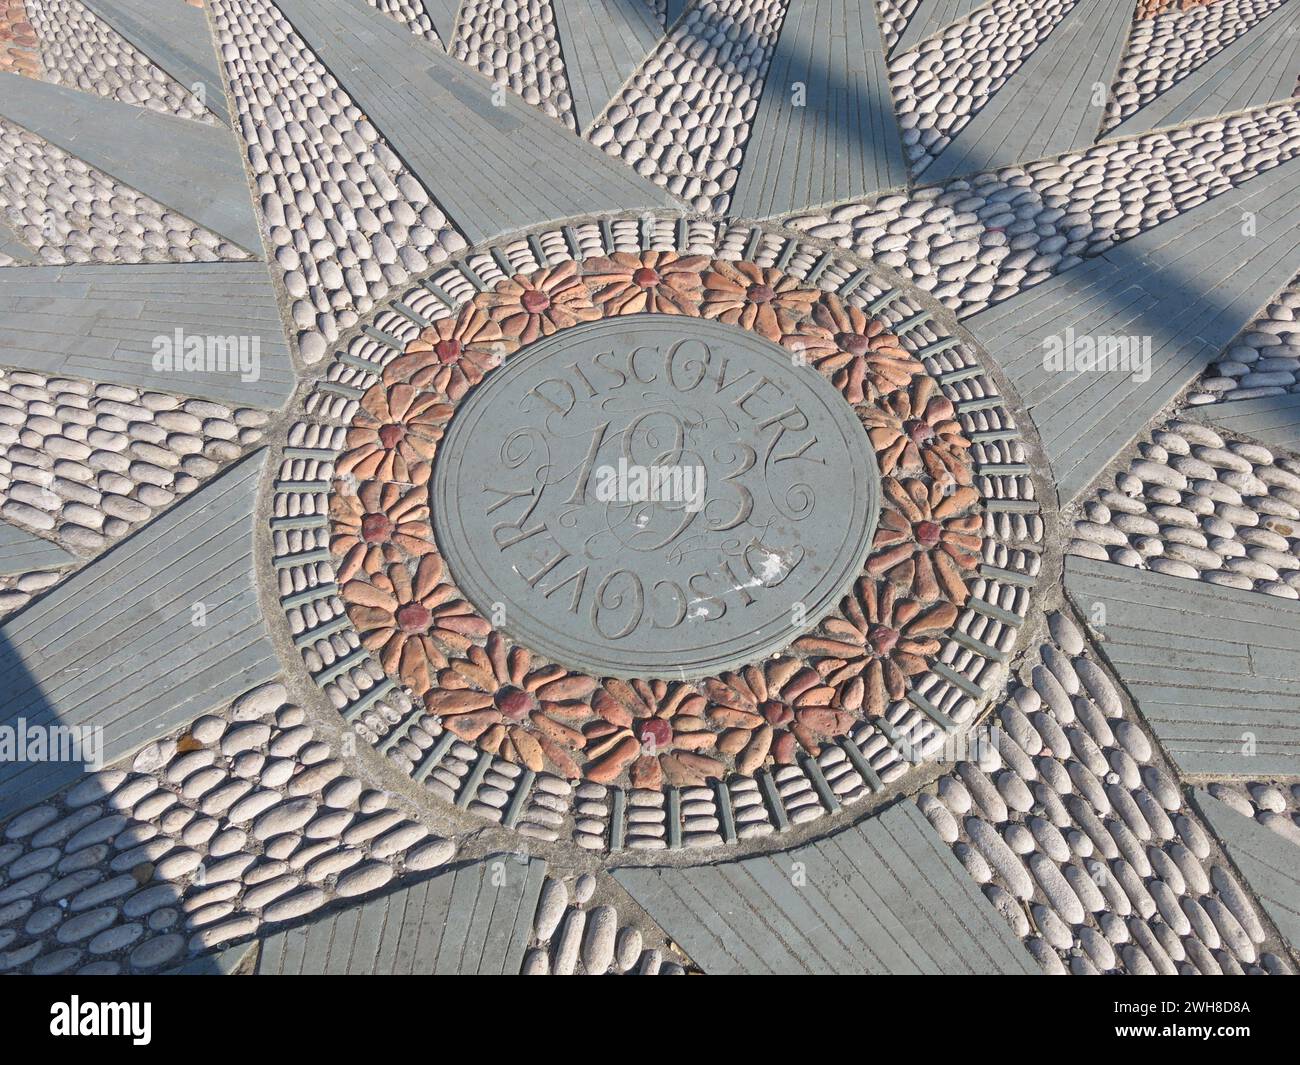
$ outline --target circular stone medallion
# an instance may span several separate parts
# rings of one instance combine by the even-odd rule
[[[475,609],[516,640],[566,667],[598,676],[657,678],[699,676],[741,666],[780,650],[819,621],[861,572],[876,526],[881,489],[873,449],[852,408],[823,375],[752,332],[717,322],[654,313],[578,325],[526,347],[489,375],[461,404],[439,448],[431,488],[435,534],[451,573]]]

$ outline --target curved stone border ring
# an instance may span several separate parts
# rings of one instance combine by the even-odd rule
[[[566,826],[583,847],[650,850],[756,839],[886,790],[969,721],[1000,679],[1038,571],[1042,525],[1016,425],[969,345],[938,331],[928,313],[845,257],[760,230],[645,218],[570,225],[467,257],[430,278],[364,327],[307,399],[308,419],[293,427],[276,488],[277,555],[288,618],[309,669],[358,732],[441,798],[531,835],[555,839]]]

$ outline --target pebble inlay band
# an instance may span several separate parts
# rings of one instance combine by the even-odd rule
[[[767,835],[884,791],[964,725],[999,685],[1037,574],[1042,523],[1015,423],[967,343],[940,331],[929,312],[849,258],[757,229],[648,218],[599,220],[537,233],[506,248],[485,249],[424,280],[341,351],[305,405],[310,418],[292,429],[277,490],[276,515],[297,524],[276,534],[288,618],[312,674],[358,732],[445,801],[546,839],[568,834],[586,848],[704,846]],[[883,482],[881,517],[863,575],[823,625],[808,624],[783,655],[702,680],[617,678],[572,672],[512,643],[470,604],[434,540],[427,488],[457,402],[529,343],[604,316],[647,313],[747,327],[816,369],[859,411]],[[365,541],[366,516],[383,513],[391,533],[383,544]],[[404,434],[386,447],[380,431],[403,419]],[[638,286],[638,272],[650,270],[664,282]]]

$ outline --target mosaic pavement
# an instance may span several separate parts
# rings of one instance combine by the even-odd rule
[[[0,887],[0,972],[92,974],[1293,973],[1300,948],[1300,0],[863,0],[0,0]]]

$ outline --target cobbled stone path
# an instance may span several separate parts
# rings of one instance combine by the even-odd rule
[[[1293,974],[1300,960],[1300,196],[1296,0],[151,0],[0,0],[0,973],[518,973],[534,975],[826,972]],[[783,614],[698,673],[650,662],[679,636],[637,642],[638,626],[695,626],[704,662],[709,620],[767,597]],[[675,497],[600,495],[606,459],[681,469],[692,452],[709,474],[697,514]],[[827,603],[787,605],[804,580],[805,510],[858,545]],[[821,456],[806,413],[777,399],[815,394],[858,432],[870,478],[834,457],[816,478],[783,473]],[[549,352],[548,378],[501,410],[508,368]],[[478,558],[499,549],[507,560],[484,595]],[[825,484],[880,486],[835,500]],[[750,418],[772,437],[747,446]]]

